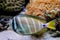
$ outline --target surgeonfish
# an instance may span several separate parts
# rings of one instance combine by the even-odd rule
[[[47,31],[45,30],[41,30],[47,28],[56,29],[54,28],[55,26],[55,21],[54,20],[50,22],[46,23],[46,20],[43,19],[39,17],[30,15],[21,14],[19,15],[14,17],[13,20],[13,24],[12,22],[14,31],[18,33],[18,34],[22,33],[20,34],[33,34],[44,31],[43,33]]]

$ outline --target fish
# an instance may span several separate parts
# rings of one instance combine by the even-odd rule
[[[14,17],[13,20],[13,29],[16,33],[21,34],[34,34],[39,32],[43,33],[47,31],[47,27],[48,28],[53,29],[55,29],[55,21],[53,20],[47,23],[46,20],[43,19],[37,16],[29,15],[21,14],[19,15]],[[46,29],[46,30],[42,30],[45,29]]]

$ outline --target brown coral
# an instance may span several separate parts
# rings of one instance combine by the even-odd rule
[[[47,10],[49,11],[53,10],[57,8],[60,8],[60,1],[58,0],[30,0],[30,2],[27,6],[26,8],[27,8],[26,14],[29,14],[39,16],[43,18],[45,18],[44,15]]]

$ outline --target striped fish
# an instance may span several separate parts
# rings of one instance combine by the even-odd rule
[[[19,15],[15,17],[14,16],[13,23],[13,28],[16,32],[20,34],[20,33],[25,34],[32,34],[36,33],[40,31],[44,28],[45,28],[46,24],[45,23],[47,22],[39,17],[30,15],[21,14]]]

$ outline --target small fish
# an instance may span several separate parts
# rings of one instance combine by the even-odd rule
[[[16,32],[20,34],[20,33],[25,34],[32,34],[36,33],[40,31],[44,28],[47,28],[48,27],[52,29],[55,29],[54,26],[55,28],[54,23],[55,25],[54,20],[50,22],[46,23],[47,22],[43,19],[39,17],[30,15],[21,14],[13,18],[13,28]]]

